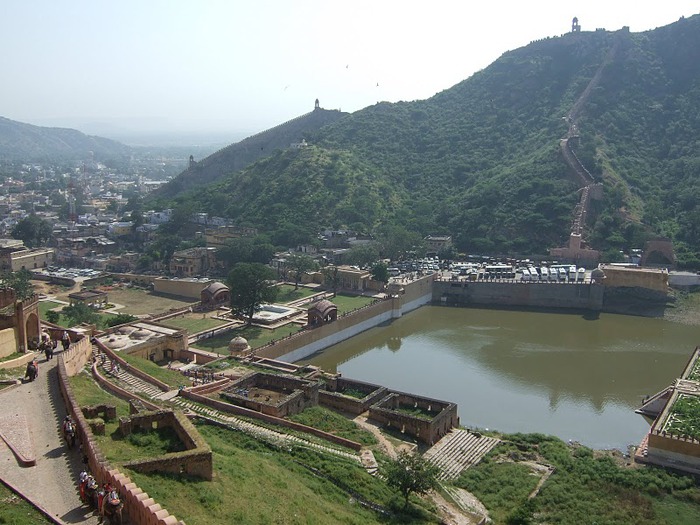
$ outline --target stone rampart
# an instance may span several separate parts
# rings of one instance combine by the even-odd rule
[[[65,402],[67,411],[72,417],[76,425],[76,434],[82,446],[83,453],[88,459],[88,467],[98,483],[103,484],[108,482],[115,487],[124,503],[124,514],[133,525],[185,525],[158,504],[126,476],[117,469],[113,469],[98,447],[88,423],[82,413],[69,384],[67,369],[65,365],[64,354],[58,354],[58,373],[59,387]],[[82,354],[85,358],[83,366],[89,361],[89,355]]]
[[[151,410],[159,410],[159,406],[146,400],[127,390],[117,385],[106,378],[99,372],[97,363],[93,363],[92,372],[93,377],[98,384],[113,395],[127,401],[135,401],[141,404]]]
[[[433,303],[449,306],[468,306],[475,305],[574,309],[599,311],[603,308],[604,287],[598,284],[539,282],[532,283],[515,281],[511,282],[436,281],[433,286]]]

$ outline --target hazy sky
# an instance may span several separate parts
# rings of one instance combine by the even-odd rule
[[[434,1],[340,0],[0,0],[0,72],[0,116],[29,123],[68,126],[92,132],[97,122],[150,131],[258,131],[312,110],[316,97],[324,108],[354,111],[380,101],[425,99],[463,80],[497,59],[502,53],[528,44],[532,40],[566,33],[576,15],[584,31],[601,27],[613,31],[627,25],[635,32],[651,29],[700,12],[698,0],[585,0]]]

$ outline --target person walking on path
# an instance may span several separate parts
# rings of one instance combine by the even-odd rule
[[[42,373],[35,381],[0,390],[0,418],[23,417],[28,427],[24,433],[27,448],[32,449],[37,463],[29,467],[23,466],[5,442],[0,439],[0,478],[20,491],[32,501],[60,521],[73,524],[78,523],[97,525],[99,518],[81,504],[77,482],[79,473],[84,467],[81,463],[79,449],[67,450],[62,441],[61,423],[66,415],[65,405],[59,390],[57,374],[57,360],[51,360],[42,365]]]

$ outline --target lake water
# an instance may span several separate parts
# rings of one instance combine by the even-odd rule
[[[596,318],[584,314],[531,312],[425,306],[384,326],[373,329],[315,355],[306,361],[330,371],[340,371],[343,376],[456,403],[462,426],[494,429],[506,432],[541,432],[580,442],[594,448],[624,448],[630,444],[638,444],[649,428],[648,421],[633,412],[644,396],[653,394],[672,383],[680,375],[694,348],[700,344],[700,327],[677,324],[659,319],[603,314]]]

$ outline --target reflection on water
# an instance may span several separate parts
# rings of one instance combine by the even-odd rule
[[[462,425],[497,429],[508,432],[543,432],[578,441],[596,448],[623,447],[640,442],[649,424],[633,412],[645,395],[654,393],[669,385],[681,372],[692,351],[700,342],[700,330],[696,327],[675,324],[658,319],[602,314],[596,319],[586,318],[580,314],[565,314],[469,309],[425,306],[385,326],[368,331],[312,357],[309,362],[331,371],[337,370],[345,376],[458,403]]]

